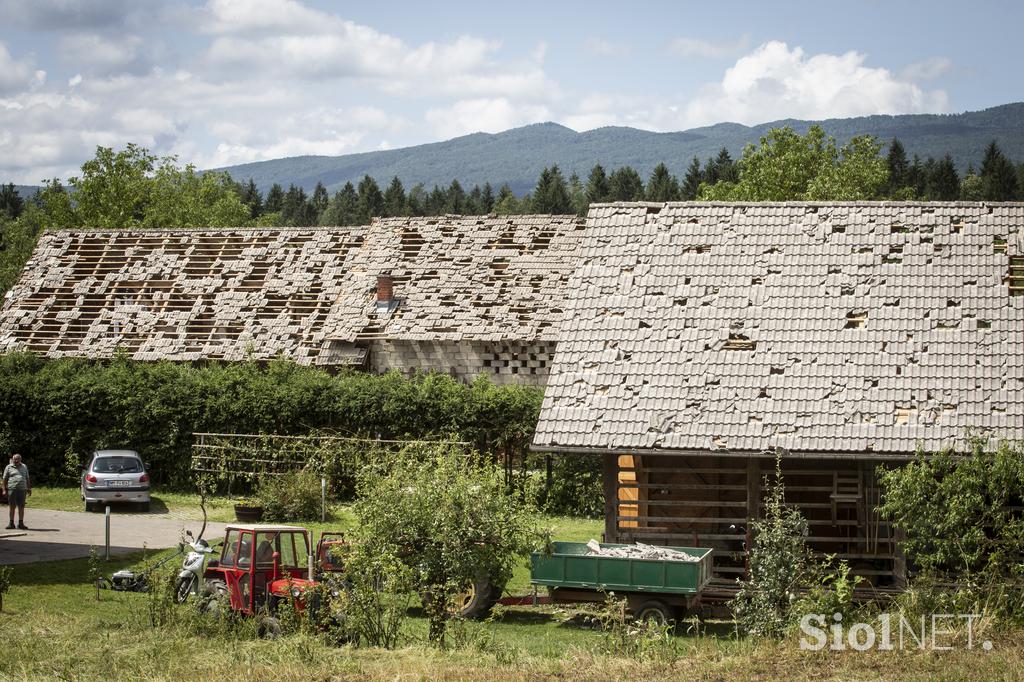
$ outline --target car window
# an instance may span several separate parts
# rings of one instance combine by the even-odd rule
[[[92,470],[95,473],[142,473],[143,469],[141,461],[137,458],[133,457],[119,456],[109,456],[107,457],[98,457],[93,461]]]
[[[229,531],[223,546],[222,553],[222,557],[220,563],[223,566],[234,566],[237,553],[239,535],[239,531],[235,530]]]

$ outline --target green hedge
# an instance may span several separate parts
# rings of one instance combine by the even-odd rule
[[[391,439],[449,437],[471,442],[480,452],[524,454],[538,419],[542,390],[518,386],[497,386],[484,378],[467,385],[445,375],[432,373],[406,378],[396,373],[378,375],[356,372],[334,374],[285,361],[195,365],[166,362],[142,363],[119,357],[104,362],[75,359],[45,360],[23,352],[0,355],[0,451],[21,452],[39,482],[77,482],[77,467],[95,448],[124,447],[138,450],[152,465],[156,482],[186,483],[193,432],[302,434],[314,429],[329,429],[341,434]]]

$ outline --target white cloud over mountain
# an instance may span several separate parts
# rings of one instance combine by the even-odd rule
[[[414,42],[295,0],[212,0],[201,6],[149,2],[45,0],[28,3],[0,0],[0,10],[12,25],[50,39],[51,51],[0,42],[0,180],[34,184],[48,177],[73,175],[98,144],[117,147],[133,141],[159,154],[178,154],[183,161],[207,168],[302,154],[340,154],[447,138],[477,131],[494,132],[529,123],[556,120],[580,131],[604,125],[627,125],[655,130],[674,130],[726,120],[752,124],[785,117],[818,118],[880,113],[942,112],[949,108],[945,92],[920,86],[950,70],[949,59],[933,58],[894,71],[870,65],[864,53],[810,54],[781,42],[768,42],[740,57],[714,82],[693,93],[672,93],[671,74],[663,87],[642,92],[617,90],[620,81],[610,78],[593,90],[551,77],[547,44],[512,47],[493,36],[456,32],[441,39]],[[695,38],[677,39],[671,50],[685,59],[724,58],[746,48],[746,35],[730,42],[714,43]],[[593,38],[581,41],[581,51],[600,60],[629,63],[640,47]],[[46,53],[54,64],[51,79],[38,60]],[[665,42],[649,48],[665,52]]]

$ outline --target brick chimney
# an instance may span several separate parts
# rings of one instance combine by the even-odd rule
[[[393,293],[393,281],[391,275],[382,274],[377,276],[377,300],[378,304],[386,304],[390,305],[394,298]]]

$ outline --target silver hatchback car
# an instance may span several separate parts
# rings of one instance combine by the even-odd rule
[[[81,487],[81,496],[85,503],[85,511],[91,511],[113,503],[135,503],[141,511],[148,511],[150,506],[150,478],[148,472],[148,465],[144,464],[137,452],[130,450],[99,450],[94,453],[90,465],[83,468]]]

